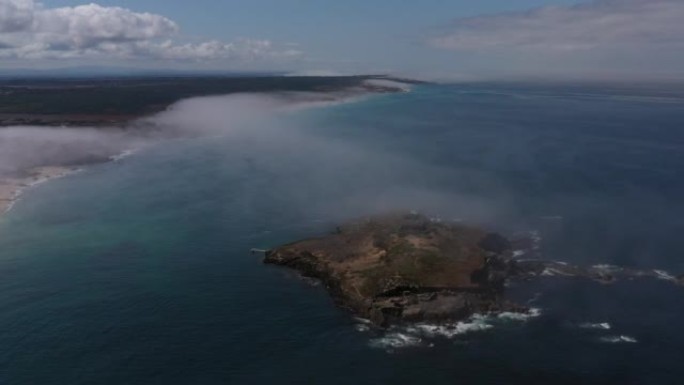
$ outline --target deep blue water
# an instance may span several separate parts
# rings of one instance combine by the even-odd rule
[[[490,321],[494,328],[448,338],[424,336],[415,346],[392,348],[382,344],[401,331],[363,331],[352,315],[334,307],[324,290],[282,269],[263,265],[248,249],[271,246],[328,231],[339,220],[380,211],[411,208],[449,220],[476,222],[508,234],[538,232],[544,257],[585,265],[607,263],[684,273],[684,100],[590,88],[474,86],[419,86],[412,93],[374,97],[354,103],[239,121],[239,128],[226,121],[222,135],[159,143],[119,162],[90,166],[83,172],[33,188],[0,223],[0,384],[9,384],[428,384],[676,384],[684,377],[683,289],[659,280],[630,281],[608,286],[579,280],[550,278],[512,288],[512,296],[540,308],[543,314],[526,322]],[[580,328],[581,323],[611,324],[611,330]],[[604,338],[626,336],[638,342],[608,343]]]

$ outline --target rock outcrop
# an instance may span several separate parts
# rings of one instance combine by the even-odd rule
[[[380,326],[403,322],[437,322],[464,319],[476,313],[487,313],[507,311],[527,311],[524,307],[508,302],[503,297],[505,280],[516,271],[511,257],[511,244],[506,238],[474,227],[436,222],[420,215],[406,214],[368,219],[340,227],[332,234],[320,238],[310,239],[282,246],[266,252],[265,263],[280,265],[295,269],[305,276],[319,279],[325,284],[337,304],[348,309]]]

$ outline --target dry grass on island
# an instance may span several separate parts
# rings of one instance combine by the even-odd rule
[[[450,321],[467,318],[475,313],[484,313],[516,311],[525,312],[526,308],[506,301],[503,297],[505,279],[511,274],[511,243],[501,236],[473,227],[435,221],[419,214],[395,214],[367,219],[339,227],[334,233],[324,237],[306,240],[279,247],[266,253],[265,262],[294,268],[306,276],[322,280],[338,304],[381,326],[386,326],[397,322]]]

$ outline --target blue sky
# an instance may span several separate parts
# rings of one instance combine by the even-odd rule
[[[217,38],[230,39],[237,36],[282,36],[287,39],[307,41],[312,43],[333,40],[345,40],[350,33],[365,31],[365,36],[377,33],[386,34],[404,32],[406,28],[427,28],[447,22],[455,18],[517,10],[524,10],[546,5],[567,5],[581,2],[576,0],[425,0],[418,1],[386,0],[350,0],[342,1],[320,0],[113,0],[94,1],[103,6],[119,6],[138,12],[151,12],[166,16],[179,23],[188,33]],[[90,2],[75,0],[47,0],[42,3],[51,7],[76,6]],[[322,27],[327,32],[322,36],[316,33]]]
[[[424,0],[420,1],[380,0],[247,0],[95,0],[96,6],[77,0],[0,0],[0,48],[1,66],[47,67],[100,64],[162,68],[284,70],[303,73],[311,71],[349,73],[387,72],[430,77],[465,78],[526,76],[679,76],[684,59],[680,49],[684,38],[684,27],[679,26],[684,18],[684,0],[605,0],[583,1],[561,0]]]

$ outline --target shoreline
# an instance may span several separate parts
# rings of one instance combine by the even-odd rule
[[[22,177],[10,177],[0,178],[0,218],[12,210],[14,206],[21,198],[24,192],[33,187],[49,181],[67,176],[80,171],[80,168],[75,167],[57,166],[41,166],[26,171],[27,175]]]
[[[90,163],[78,166],[60,166],[52,165],[35,167],[21,172],[27,175],[23,176],[7,177],[0,176],[0,221],[2,221],[3,217],[13,209],[16,203],[20,201],[24,193],[28,190],[44,183],[72,175],[79,172],[83,171],[85,167],[98,164],[113,162],[118,162],[135,154],[141,148],[130,148],[111,156],[106,161]]]
[[[140,150],[140,146],[134,146],[112,155],[106,155],[102,161],[95,161],[78,166],[45,165],[15,170],[21,176],[0,176],[0,222],[4,215],[11,211],[26,190],[43,183],[70,175],[81,170],[86,166],[103,163],[120,161]],[[314,92],[303,98],[292,100],[286,110],[297,110],[313,108],[323,108],[340,104],[354,103],[370,96],[383,94],[409,92],[410,88],[397,87],[393,84],[382,84],[362,83],[361,87],[353,87],[342,91],[322,92]],[[117,128],[117,125],[107,125],[113,122],[109,116],[105,120],[97,122],[89,121],[93,129],[102,130]],[[135,117],[123,123],[123,127],[133,127],[136,122],[141,122],[158,114],[160,112],[143,117]],[[83,122],[79,120],[73,125],[61,120],[61,127],[68,128],[80,127]],[[38,127],[49,127],[54,126],[55,121],[43,122],[33,120],[32,123],[38,123]],[[273,94],[278,95],[278,93],[267,93],[263,95]],[[4,128],[0,123],[0,129]],[[168,110],[172,105],[165,108]]]

